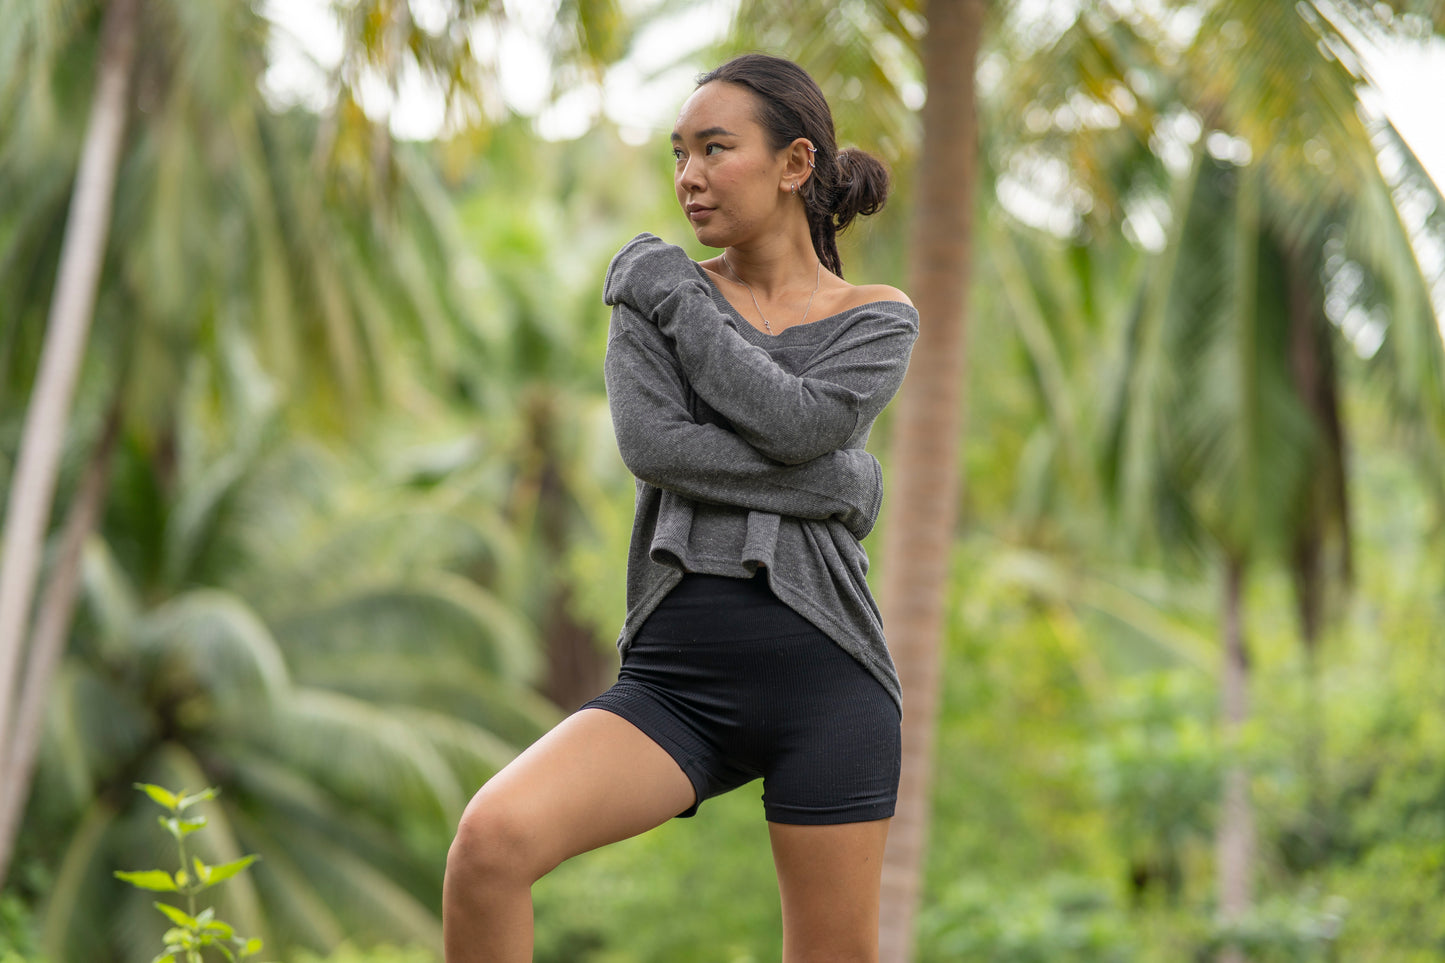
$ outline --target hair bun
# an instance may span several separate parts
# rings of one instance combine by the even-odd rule
[[[839,151],[836,157],[837,177],[835,199],[832,212],[839,232],[843,231],[856,216],[867,216],[879,212],[885,205],[890,187],[890,178],[887,168],[879,159],[862,150],[852,148]]]

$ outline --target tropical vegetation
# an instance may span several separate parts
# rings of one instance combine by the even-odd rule
[[[1369,93],[1373,48],[1445,34],[1445,4],[1212,0],[1037,5],[976,0],[747,1],[714,46],[676,55],[684,66],[756,46],[796,56],[836,103],[841,135],[894,165],[896,202],[844,240],[850,274],[903,286],[924,309],[923,353],[873,443],[889,474],[889,501],[869,551],[910,698],[911,766],[889,866],[887,961],[1427,961],[1445,954],[1445,735],[1439,625],[1445,625],[1445,198]],[[168,922],[112,873],[162,862],[145,782],[191,793],[219,786],[197,854],[210,866],[261,858],[227,885],[215,912],[278,958],[304,963],[414,963],[438,959],[441,866],[456,818],[473,788],[612,673],[632,484],[614,452],[600,371],[607,330],[599,283],[612,250],[639,229],[690,243],[672,208],[663,128],[647,144],[600,109],[583,135],[550,141],[505,102],[505,31],[526,20],[554,66],[555,98],[583,102],[638,70],[655,38],[702,28],[702,8],[577,0],[543,22],[507,2],[336,3],[338,51],[315,103],[282,102],[265,79],[277,28],[256,4],[153,0],[0,0],[0,312],[0,489],[8,500],[0,578],[0,961],[151,960]],[[538,960],[622,963],[776,959],[781,928],[756,790],[748,787],[650,835],[570,862],[537,886]],[[430,142],[403,142],[389,129],[401,87],[420,75],[446,97],[448,125]]]

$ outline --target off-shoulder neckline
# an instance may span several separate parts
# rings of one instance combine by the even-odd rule
[[[843,318],[856,312],[871,308],[877,309],[891,306],[916,315],[916,308],[908,302],[895,299],[879,299],[852,306],[801,324],[792,325],[773,335],[758,328],[746,319],[732,304],[713,280],[708,271],[694,260],[693,265],[699,275],[712,291],[713,300],[725,308],[729,314],[763,339],[774,340],[784,338],[789,332],[810,329],[817,330],[815,326]]]

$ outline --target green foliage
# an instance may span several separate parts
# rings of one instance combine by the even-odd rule
[[[163,951],[155,957],[153,963],[202,963],[210,948],[232,963],[258,954],[262,948],[261,939],[241,937],[232,925],[218,918],[214,906],[197,911],[196,898],[199,894],[236,876],[254,863],[258,857],[252,854],[220,865],[208,865],[198,856],[188,857],[187,838],[207,826],[207,817],[183,815],[194,805],[215,798],[218,793],[213,787],[194,794],[175,793],[155,784],[137,784],[136,788],[171,814],[157,820],[176,842],[179,868],[172,873],[165,870],[115,871],[115,877],[141,890],[177,893],[186,899],[187,911],[162,901],[152,904],[173,925],[162,935]]]
[[[1208,710],[1201,711],[1202,681],[1181,671],[1126,678],[1119,684],[1116,699],[1106,710],[1109,718],[1096,741],[1090,747],[1087,760],[1100,802],[1108,813],[1117,853],[1127,861],[1133,885],[1139,898],[1152,897],[1157,889],[1164,898],[1178,900],[1183,883],[1184,867],[1191,850],[1207,844],[1212,829],[1213,804],[1219,793],[1219,761]]]
[[[45,963],[39,949],[39,936],[32,911],[20,899],[7,893],[0,893],[0,963]]]
[[[456,503],[452,486],[377,486],[372,466],[299,442],[237,459],[237,450],[208,451],[218,440],[200,434],[184,451],[177,510],[153,506],[170,525],[191,527],[187,565],[171,563],[178,539],[139,540],[153,512],[147,485],[133,484],[86,555],[85,604],[70,655],[61,672],[21,856],[61,852],[46,911],[52,956],[90,960],[107,932],[72,925],[78,913],[123,921],[150,906],[116,898],[93,885],[108,853],[123,865],[144,858],[139,816],[130,806],[115,812],[103,800],[137,775],[151,782],[218,784],[226,789],[204,840],[208,865],[231,864],[249,850],[276,854],[240,881],[225,914],[284,954],[296,944],[322,950],[342,939],[437,942],[442,863],[454,823],[471,791],[556,717],[524,684],[536,660],[527,623],[475,581],[496,542],[483,525],[463,526],[464,508],[441,513],[435,502]],[[214,468],[226,459],[240,463],[217,493]]]
[[[1029,24],[995,3],[980,80],[987,187],[980,199],[963,518],[951,594],[933,824],[919,945],[924,960],[1180,962],[1236,941],[1265,963],[1438,961],[1445,945],[1442,608],[1445,560],[1438,464],[1438,334],[1391,193],[1438,226],[1442,213],[1404,154],[1399,181],[1366,189],[1348,218],[1334,202],[1362,177],[1358,120],[1297,111],[1277,138],[1260,103],[1344,91],[1341,60],[1303,87],[1268,62],[1283,51],[1315,58],[1315,35],[1279,20],[1301,6],[1217,3],[1195,48],[1138,7]],[[557,716],[537,695],[549,617],[563,611],[606,653],[620,614],[632,484],[613,447],[600,373],[607,328],[599,287],[608,255],[635,230],[652,229],[697,251],[670,198],[662,143],[632,148],[602,127],[572,144],[542,143],[524,118],[449,144],[451,183],[427,148],[379,147],[373,124],[344,96],[333,141],[319,118],[261,102],[264,31],[252,4],[154,3],[140,71],[148,97],[123,166],[98,320],[70,443],[80,451],[120,380],[128,411],[104,523],[86,551],[82,607],[51,703],[39,776],[0,916],[0,960],[143,963],[153,955],[153,892],[179,892],[235,870],[216,910],[296,963],[429,963],[437,958],[440,867],[466,795]],[[1241,324],[1279,315],[1281,236],[1308,239],[1332,298],[1387,324],[1378,356],[1363,358],[1337,318],[1327,319],[1346,415],[1357,587],[1310,667],[1299,656],[1289,585],[1276,573],[1257,578],[1249,602],[1258,720],[1244,756],[1256,778],[1263,868],[1258,911],[1226,931],[1214,922],[1210,837],[1224,748],[1214,741],[1215,607],[1208,530],[1282,550],[1303,490],[1326,475],[1300,454],[1316,442],[1283,387],[1281,333]],[[537,886],[538,959],[550,963],[710,963],[776,959],[782,936],[762,815],[752,787],[705,805],[699,817],[571,862]],[[98,4],[24,1],[0,44],[0,464],[7,462],[34,364],[89,82]],[[850,142],[905,160],[918,133],[903,101],[917,78],[918,3],[805,4],[744,3],[752,42],[801,55],[821,75]],[[161,824],[203,860],[133,875],[145,893],[113,886],[112,867],[153,863],[150,805],[114,805],[135,781],[224,786],[206,833],[178,810]],[[439,72],[449,45],[425,24],[383,29],[396,4],[352,4],[341,90],[397,52]],[[849,278],[905,284],[910,181],[901,162],[891,210],[846,238]],[[1209,159],[1204,124],[1187,104],[1214,90],[1270,172],[1241,197],[1241,165]],[[604,24],[595,51],[626,41],[606,3],[561,4],[564,15]],[[1244,70],[1197,70],[1229,56],[1230,18],[1245,23]],[[1022,224],[1020,194],[1043,184],[1046,201],[1041,232]],[[164,924],[204,929],[200,914],[173,908]],[[1245,397],[1240,358],[1264,372]],[[1179,151],[1196,158],[1198,178],[1181,176]]]
[[[538,963],[763,963],[780,958],[782,937],[776,885],[756,782],[725,796],[705,802],[695,817],[675,820],[642,837],[577,858],[542,880],[534,889],[537,928],[536,957]]]
[[[1261,963],[1327,963],[1338,958],[1337,945],[1345,920],[1347,903],[1337,896],[1328,898],[1321,903],[1313,893],[1303,893],[1297,896],[1284,896],[1270,899],[1234,924],[1219,926],[1201,942],[1202,951],[1212,954],[1225,947],[1236,947],[1245,954],[1247,959]]]
[[[1129,920],[1109,894],[1107,881],[1058,877],[1024,889],[991,885],[983,879],[967,878],[954,882],[932,900],[920,924],[920,942],[927,949],[920,954],[920,963],[966,960],[982,963],[1050,963],[1062,959],[1082,963],[1125,963],[1135,958],[1128,948],[1134,941]]]
[[[290,963],[437,963],[438,958],[435,953],[421,948],[384,946],[363,949],[346,942],[324,956],[304,951],[295,957]]]

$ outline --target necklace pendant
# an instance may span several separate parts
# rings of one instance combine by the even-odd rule
[[[743,286],[747,290],[767,333],[772,337],[773,333],[770,323],[763,313],[751,286],[740,277],[727,259],[725,250],[721,256],[722,261],[735,281]],[[822,265],[820,260],[815,270],[815,284],[804,311],[802,319],[797,323],[800,325],[805,324],[821,282],[821,271]]]

